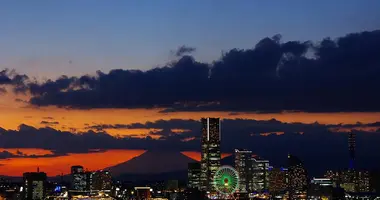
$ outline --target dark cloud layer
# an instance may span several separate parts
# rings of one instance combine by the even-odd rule
[[[50,126],[54,125],[58,125],[60,123],[57,121],[42,121],[39,123],[45,125],[49,126],[50,124]]]
[[[187,45],[183,45],[177,48],[179,49],[176,50],[174,54],[176,55],[174,56],[180,57],[186,54],[188,54],[193,53],[196,49],[197,48],[186,46]]]
[[[0,72],[0,86],[3,85],[12,85],[13,87],[13,91],[16,93],[25,93],[29,89],[28,85],[29,77],[26,75],[22,75],[18,74],[13,70],[5,69],[1,71]],[[6,91],[3,87],[2,89],[2,93],[5,93]]]
[[[28,88],[32,95],[29,103],[39,106],[53,105],[71,108],[147,108],[158,107],[165,108],[164,112],[169,112],[185,110],[192,111],[212,110],[278,112],[282,110],[295,110],[313,112],[355,111],[380,111],[379,97],[380,83],[380,31],[352,33],[336,39],[326,38],[319,42],[301,41],[282,41],[280,35],[265,38],[259,41],[253,48],[244,50],[238,49],[233,49],[225,53],[217,60],[210,64],[196,61],[190,56],[182,54],[190,53],[196,49],[185,46],[180,47],[176,53],[181,57],[167,66],[152,69],[147,71],[114,69],[108,73],[98,71],[96,76],[90,76],[72,77],[62,76],[56,80],[49,80],[43,83],[38,83],[30,80],[25,84],[26,76],[14,75],[11,79],[8,71],[1,71],[0,76],[0,84],[6,84],[12,82],[16,87],[15,91],[21,92]]]
[[[319,174],[328,168],[337,169],[347,167],[348,161],[347,132],[351,130],[355,131],[357,135],[357,155],[358,167],[373,169],[380,167],[374,160],[380,160],[380,155],[376,152],[380,152],[380,123],[362,124],[361,123],[344,125],[325,125],[317,123],[308,124],[300,123],[284,123],[274,119],[262,121],[242,119],[225,119],[222,123],[222,142],[221,147],[223,152],[232,152],[236,148],[244,148],[252,150],[256,154],[269,160],[276,166],[285,166],[287,153],[291,153],[299,156],[306,164],[313,174]],[[18,130],[8,130],[0,129],[0,148],[41,148],[53,150],[56,156],[71,152],[87,152],[92,149],[143,149],[155,151],[200,151],[200,135],[201,125],[198,121],[190,120],[173,119],[168,121],[160,120],[154,122],[127,124],[102,124],[88,127],[89,131],[76,134],[47,127],[39,129],[25,125],[21,125]],[[106,133],[106,129],[160,129],[156,132],[152,132],[147,138],[113,137]],[[173,130],[182,129],[182,134]],[[371,127],[371,130],[365,130],[366,127]],[[152,140],[153,136],[160,138]],[[341,127],[345,131],[338,131]],[[275,135],[280,132],[285,134]]]

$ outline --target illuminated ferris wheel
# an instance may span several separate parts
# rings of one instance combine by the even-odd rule
[[[233,194],[238,188],[239,183],[239,179],[238,172],[233,168],[229,166],[221,166],[217,171],[214,176],[214,185],[217,191],[221,194],[226,195],[228,196]]]

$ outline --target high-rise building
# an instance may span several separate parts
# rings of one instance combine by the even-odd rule
[[[370,179],[370,172],[365,170],[360,170],[362,171],[357,171],[357,175],[356,173],[357,179],[357,191],[360,192],[364,193],[371,192]]]
[[[287,191],[288,185],[288,169],[284,168],[269,168],[269,190],[270,194],[274,195],[283,194]]]
[[[200,189],[201,185],[200,179],[201,171],[201,164],[197,162],[193,162],[195,163],[189,163],[188,166],[188,188],[193,188]]]
[[[269,162],[268,160],[264,160],[252,158],[253,180],[253,191],[259,192],[263,192],[268,191],[269,175]]]
[[[350,160],[349,161],[349,169],[353,170],[355,167],[355,158],[356,142],[356,134],[354,132],[350,132],[348,136],[348,147]]]
[[[86,189],[87,191],[91,191],[94,190],[93,185],[93,176],[95,173],[96,172],[87,171],[85,172],[86,180]]]
[[[24,182],[24,187],[23,191],[24,197],[23,199],[30,200],[39,200],[44,199],[45,195],[46,184],[47,174],[43,172],[39,172],[39,170],[36,172],[28,172],[23,174]]]
[[[247,150],[243,150],[235,149],[235,168],[239,175],[239,192],[242,193],[251,192],[253,189],[253,169],[252,156],[252,152]]]
[[[220,150],[221,135],[220,124],[220,118],[201,118],[202,128],[202,132],[201,143],[202,147],[201,158],[201,190],[212,192],[215,191],[214,185],[213,181],[214,175],[220,166],[221,155]]]
[[[112,188],[112,178],[110,172],[105,170],[99,170],[101,171],[97,171],[92,174],[92,188],[93,190],[106,191],[110,192]]]
[[[82,166],[72,166],[71,168],[72,188],[74,190],[78,191],[82,191],[86,190],[86,175]]]
[[[301,160],[296,157],[292,155],[288,155],[288,162],[289,164],[288,169],[289,185],[288,183],[289,195],[290,199],[302,199],[306,198],[306,194],[308,183],[307,171],[306,170]]]

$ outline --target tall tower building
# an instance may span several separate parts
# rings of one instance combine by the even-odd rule
[[[253,171],[252,166],[253,168],[252,159],[252,152],[247,150],[243,150],[235,149],[235,168],[237,171],[239,175],[239,192],[245,193],[247,192],[251,192],[253,188]]]
[[[356,141],[356,134],[354,132],[350,132],[348,136],[348,147],[350,160],[349,163],[349,169],[353,170],[355,167],[355,157]]]
[[[24,182],[24,191],[23,195],[25,200],[39,200],[44,199],[46,192],[46,181],[47,177],[46,173],[42,172],[39,172],[39,170],[36,172],[28,172],[23,174]]]
[[[74,190],[78,191],[82,191],[86,190],[86,175],[82,166],[72,166],[71,168],[72,188]]]
[[[301,160],[297,158],[298,157],[292,155],[288,155],[288,173],[289,183],[288,188],[289,186],[289,191],[290,199],[302,199],[299,197],[301,197],[306,194],[308,183],[308,181],[307,172]]]
[[[201,158],[201,190],[212,192],[215,191],[213,181],[214,175],[220,166],[221,155],[220,150],[221,135],[220,126],[220,118],[201,118],[202,127],[202,131],[201,142],[202,147]]]

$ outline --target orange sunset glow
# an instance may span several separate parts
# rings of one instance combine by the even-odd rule
[[[47,173],[48,176],[55,176],[63,174],[70,174],[70,167],[73,165],[82,165],[85,169],[92,170],[97,170],[107,168],[127,161],[131,159],[144,153],[144,150],[107,150],[103,152],[81,153],[72,153],[67,155],[55,157],[31,158],[12,158],[8,159],[0,160],[0,174],[10,176],[22,176],[23,172],[30,171],[36,171],[38,167],[43,171]],[[45,150],[32,150],[42,152]],[[29,150],[21,150],[19,151],[25,152]]]
[[[184,152],[180,152],[184,155],[197,161],[201,161],[201,152],[189,151],[182,151]],[[228,157],[232,155],[231,153],[222,153],[221,156],[222,159]]]

